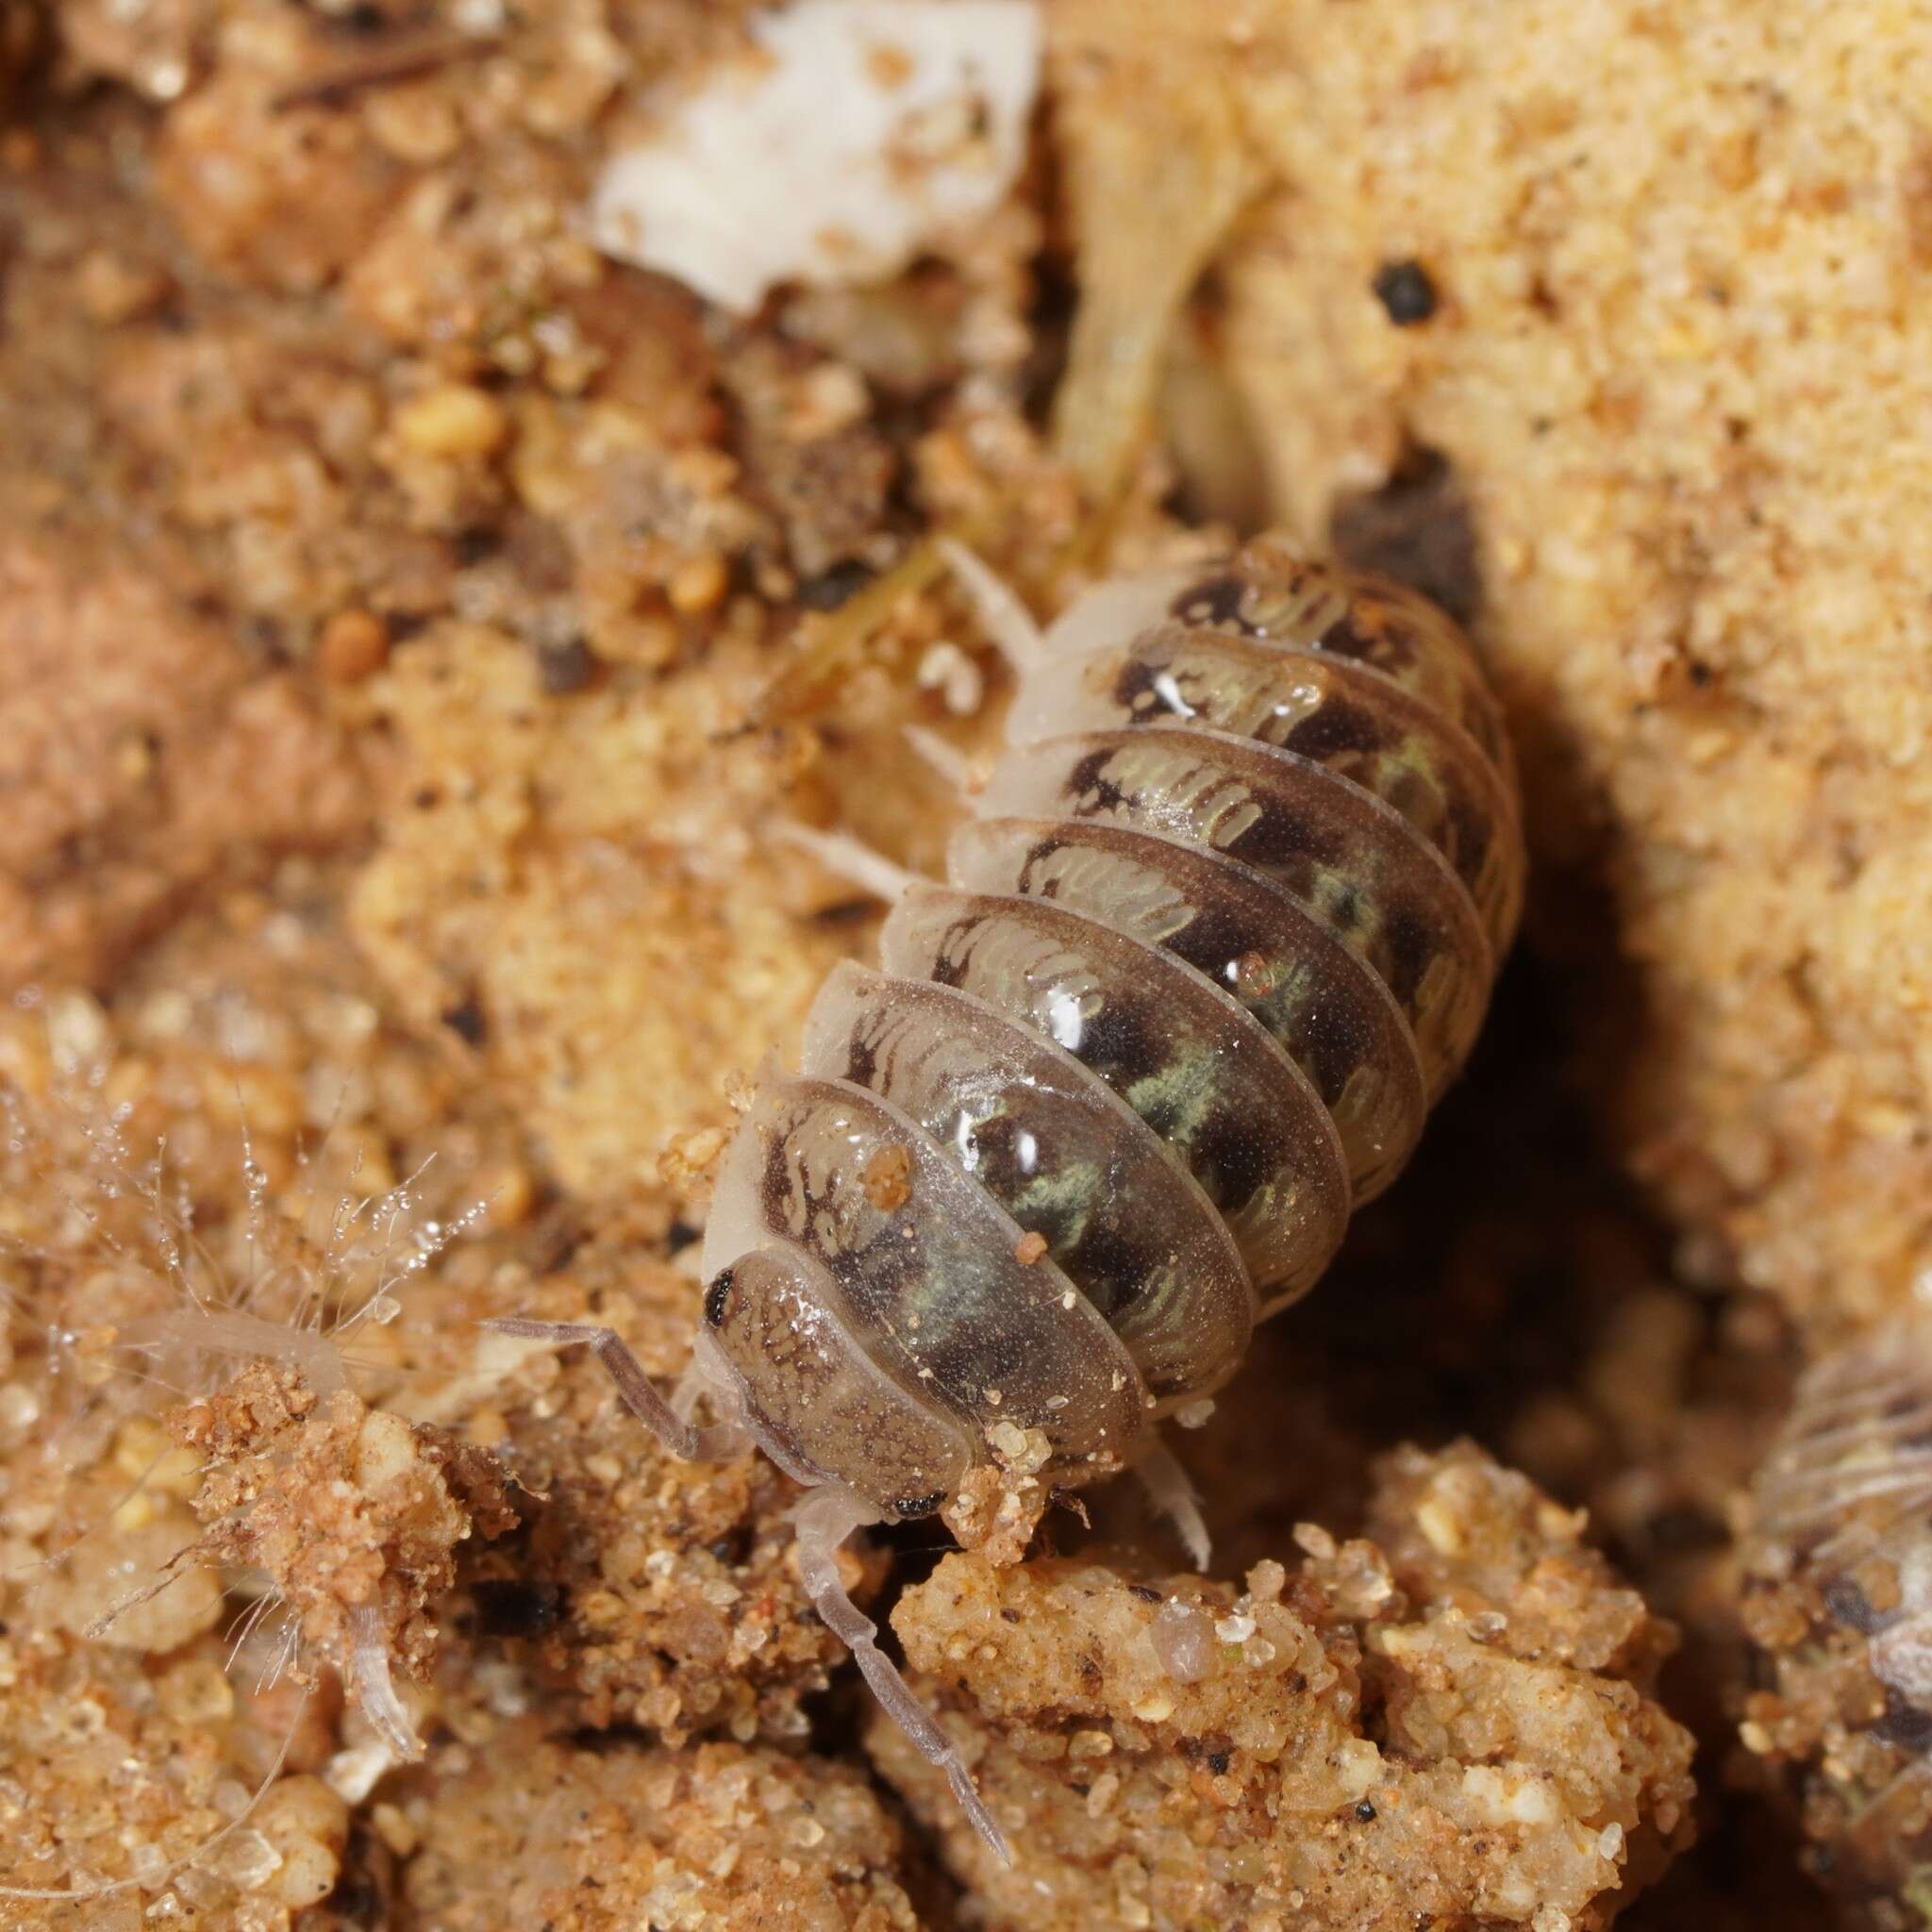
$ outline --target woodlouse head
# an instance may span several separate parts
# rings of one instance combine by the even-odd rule
[[[836,1482],[885,1507],[890,1497],[933,1498],[933,1508],[956,1489],[973,1460],[965,1438],[949,1417],[879,1362],[833,1282],[806,1259],[772,1248],[754,1248],[713,1275],[704,1298],[705,1331],[739,1381],[757,1438],[780,1465],[803,1480]],[[918,1513],[891,1504],[894,1514]]]

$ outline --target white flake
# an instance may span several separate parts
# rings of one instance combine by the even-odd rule
[[[724,66],[695,93],[667,99],[655,139],[610,158],[594,190],[590,218],[596,245],[613,257],[672,275],[712,301],[743,313],[756,308],[773,285],[791,279],[822,286],[885,279],[949,227],[980,215],[1002,200],[1020,167],[1041,60],[1041,26],[1036,0],[804,0],[758,18],[751,29],[763,59]]]

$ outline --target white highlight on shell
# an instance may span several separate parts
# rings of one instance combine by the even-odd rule
[[[721,307],[750,313],[779,281],[832,286],[888,278],[948,227],[982,215],[1003,198],[1020,168],[1041,70],[1042,29],[1036,0],[801,0],[752,22],[759,60],[727,64],[695,93],[667,101],[655,139],[612,157],[595,186],[590,214],[594,243],[612,258],[670,274]]]

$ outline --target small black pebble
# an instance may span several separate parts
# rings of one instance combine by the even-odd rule
[[[1218,1776],[1225,1774],[1228,1771],[1231,1759],[1230,1752],[1223,1751],[1215,1751],[1209,1755],[1208,1761],[1211,1774]]]
[[[486,526],[472,526],[456,533],[452,545],[458,566],[468,568],[479,564],[495,555],[503,544],[499,532]]]
[[[541,647],[538,652],[539,683],[546,695],[558,696],[574,694],[587,688],[595,675],[598,661],[581,636],[562,644]]]
[[[740,1524],[725,1536],[716,1539],[707,1546],[710,1554],[721,1563],[733,1568],[742,1567],[750,1556],[754,1543],[753,1535],[748,1525]]]
[[[488,1027],[486,1016],[474,995],[443,1010],[441,1015],[442,1023],[472,1047],[480,1047],[487,1037]]]
[[[1162,1593],[1157,1589],[1141,1584],[1130,1584],[1128,1588],[1131,1594],[1145,1602],[1158,1604],[1163,1601]]]
[[[1366,1823],[1374,1821],[1377,1815],[1374,1806],[1369,1800],[1362,1800],[1355,1807],[1355,1815],[1357,1821]]]
[[[481,1633],[493,1638],[529,1638],[541,1635],[556,1626],[562,1615],[562,1592],[555,1584],[512,1578],[477,1580],[471,1588]]]
[[[1398,326],[1410,326],[1428,321],[1436,311],[1440,300],[1434,283],[1422,264],[1412,258],[1382,265],[1374,278],[1373,290],[1391,323]]]
[[[665,1235],[665,1245],[668,1255],[674,1257],[701,1240],[701,1231],[679,1220],[674,1220]]]
[[[834,564],[819,575],[801,583],[796,591],[796,601],[806,608],[818,611],[837,609],[873,580],[876,573],[871,566],[857,559],[848,558]]]

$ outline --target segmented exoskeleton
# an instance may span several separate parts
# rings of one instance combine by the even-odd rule
[[[1353,1208],[1391,1181],[1473,1041],[1519,912],[1525,863],[1510,757],[1498,708],[1461,634],[1413,592],[1337,575],[1264,539],[1224,562],[1107,584],[1084,597],[1043,637],[970,556],[954,559],[1019,673],[1005,751],[951,844],[945,885],[909,878],[878,859],[856,869],[894,896],[876,971],[841,966],[812,1007],[801,1073],[767,1081],[723,1160],[706,1241],[704,1309],[692,1371],[729,1419],[701,1432],[667,1407],[607,1331],[506,1324],[532,1337],[595,1341],[642,1417],[680,1454],[729,1453],[754,1441],[814,1491],[800,1512],[807,1582],[891,1710],[941,1762],[990,1840],[999,1839],[945,1740],[872,1643],[873,1626],[840,1594],[831,1553],[855,1525],[927,1514],[1023,1442],[1062,1488],[1141,1464],[1174,1502],[1175,1472],[1154,1440],[1161,1417],[1218,1388],[1241,1361],[1254,1322],[1304,1292],[1332,1257]]]
[[[1782,1430],[1756,1474],[1749,1530],[1741,1541],[1743,1624],[1756,1641],[1759,1691],[1745,1703],[1742,1735],[1753,1753],[1784,1767],[1808,1840],[1802,1860],[1845,1909],[1845,1923],[1876,1927],[1926,1924],[1926,1874],[1932,1867],[1932,1322],[1921,1307],[1841,1345],[1813,1364],[1799,1381]]]

